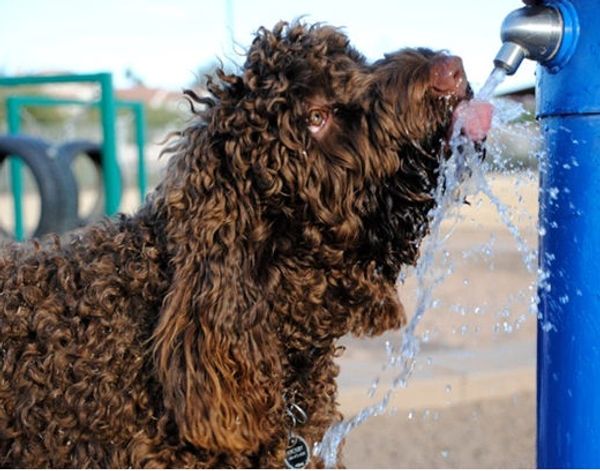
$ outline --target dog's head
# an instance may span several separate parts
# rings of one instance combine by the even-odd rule
[[[297,234],[316,251],[325,244],[332,256],[364,262],[372,259],[386,276],[393,277],[403,263],[413,263],[424,231],[426,213],[432,204],[430,193],[434,187],[439,159],[452,125],[452,113],[458,103],[472,96],[460,58],[426,49],[404,49],[371,64],[351,46],[346,36],[333,27],[280,23],[271,31],[261,28],[250,48],[241,75],[220,74],[220,80],[208,83],[214,98],[200,100],[210,105],[204,116],[217,139],[216,144],[224,160],[221,164],[229,177],[254,190],[266,225],[263,233],[276,233],[269,243],[273,245],[298,247],[290,234]]]

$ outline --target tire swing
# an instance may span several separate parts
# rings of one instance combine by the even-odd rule
[[[98,176],[99,190],[90,210],[83,214],[78,214],[77,219],[77,226],[84,226],[102,217],[104,213],[105,190],[103,184],[103,175],[104,171],[102,161],[102,147],[100,144],[85,140],[78,140],[65,143],[58,147],[56,151],[56,160],[59,167],[70,169],[73,175],[73,166],[75,158],[81,155],[88,157],[94,166]],[[81,193],[81,185],[76,181],[80,195]],[[122,177],[119,170],[119,177],[122,190]]]
[[[49,145],[41,139],[23,135],[11,136],[5,135],[0,137],[0,166],[7,162],[9,156],[17,157],[30,171],[36,183],[40,199],[40,215],[39,220],[31,236],[38,237],[51,232],[61,233],[69,229],[69,220],[77,211],[77,191],[73,177],[69,173],[61,172],[49,156]],[[9,236],[5,230],[0,229],[3,235]]]

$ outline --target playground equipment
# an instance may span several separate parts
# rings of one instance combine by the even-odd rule
[[[17,156],[21,159],[21,163],[29,167],[36,182],[40,198],[40,217],[32,235],[37,237],[49,232],[60,232],[71,229],[69,219],[71,214],[76,214],[77,192],[75,180],[70,172],[61,172],[48,156],[48,144],[41,139],[20,135],[16,136],[0,136],[0,166],[10,156]],[[2,235],[8,237],[8,233]]]
[[[138,185],[142,202],[146,192],[146,172],[144,160],[145,130],[144,105],[138,102],[115,100],[111,75],[105,72],[101,74],[18,77],[0,78],[0,86],[9,86],[13,87],[22,85],[66,83],[77,82],[100,84],[101,95],[99,101],[89,102],[78,100],[69,100],[46,97],[16,96],[9,97],[6,103],[7,111],[8,129],[11,134],[19,134],[21,129],[20,122],[21,108],[25,106],[59,106],[70,105],[98,107],[100,111],[103,138],[101,152],[97,149],[89,151],[89,146],[72,146],[64,150],[68,155],[61,160],[63,164],[72,160],[74,149],[78,149],[89,155],[101,171],[104,191],[104,212],[108,215],[114,214],[119,209],[121,193],[121,178],[116,157],[116,142],[115,119],[117,108],[124,108],[129,110],[134,114],[136,142],[138,150]],[[24,238],[22,201],[23,197],[22,180],[19,161],[13,159],[11,163],[11,186],[13,194],[15,219],[15,234],[17,241]]]
[[[61,106],[76,106],[99,107],[100,103],[96,101],[90,101],[32,96],[11,96],[6,101],[8,122],[13,124],[10,129],[12,134],[18,134],[20,130],[21,107],[32,106],[50,107]],[[135,140],[137,148],[137,180],[140,198],[143,203],[147,188],[147,184],[145,164],[145,112],[143,103],[134,101],[116,100],[115,105],[117,110],[122,109],[128,110],[133,114],[134,122]],[[103,149],[100,145],[87,141],[76,141],[65,143],[56,150],[56,156],[57,162],[62,168],[70,166],[75,156],[80,153],[88,155],[98,170],[99,175],[103,175]],[[103,208],[95,207],[92,216],[101,214]],[[121,174],[117,165],[116,169],[120,188],[122,184]],[[90,222],[84,218],[81,223]],[[110,186],[115,186],[111,179]],[[102,202],[99,197],[98,202]]]
[[[494,62],[510,74],[515,72],[522,58],[528,57],[539,62],[536,87],[537,111],[545,139],[546,155],[541,167],[539,264],[540,268],[538,340],[537,462],[540,468],[600,468],[600,152],[600,56],[597,49],[600,38],[600,0],[548,0],[542,4],[519,9],[509,15],[502,26],[502,38],[506,41]]]

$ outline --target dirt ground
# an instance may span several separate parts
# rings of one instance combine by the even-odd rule
[[[371,418],[349,435],[343,454],[345,466],[351,468],[535,468],[535,395],[530,393],[492,401],[481,401],[457,405],[453,407],[439,410],[434,409],[399,411],[394,414]]]

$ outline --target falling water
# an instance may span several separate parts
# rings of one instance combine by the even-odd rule
[[[502,221],[506,225],[513,236],[526,268],[530,271],[535,271],[536,251],[529,248],[516,227],[511,221],[508,209],[492,192],[486,178],[486,172],[490,166],[481,162],[481,158],[473,143],[460,133],[461,123],[457,122],[450,143],[453,150],[451,158],[443,163],[434,196],[437,204],[429,214],[430,228],[429,236],[424,240],[419,260],[414,270],[417,283],[417,298],[415,311],[409,323],[403,331],[400,345],[396,347],[386,342],[387,364],[384,368],[396,368],[397,372],[389,388],[380,401],[362,410],[352,418],[334,424],[325,434],[322,441],[315,446],[314,453],[323,459],[326,467],[334,467],[337,461],[338,446],[347,434],[370,417],[382,414],[387,407],[395,389],[405,387],[414,369],[420,348],[420,341],[414,332],[425,313],[434,306],[433,291],[449,275],[449,271],[440,273],[434,271],[435,255],[440,252],[449,235],[442,236],[441,226],[443,221],[456,214],[465,201],[466,196],[481,193],[488,197],[498,212]],[[504,69],[496,68],[476,96],[477,100],[486,101],[490,100],[495,89],[505,79]],[[501,117],[504,123],[515,117],[509,112]],[[373,394],[379,383],[379,377],[374,382],[369,394]],[[497,112],[493,119],[498,119]],[[432,280],[431,273],[435,274]]]
[[[476,99],[485,101],[492,98],[493,93],[500,83],[505,79],[506,75],[506,71],[502,68],[496,67],[492,72],[481,89],[479,91],[477,94]]]

